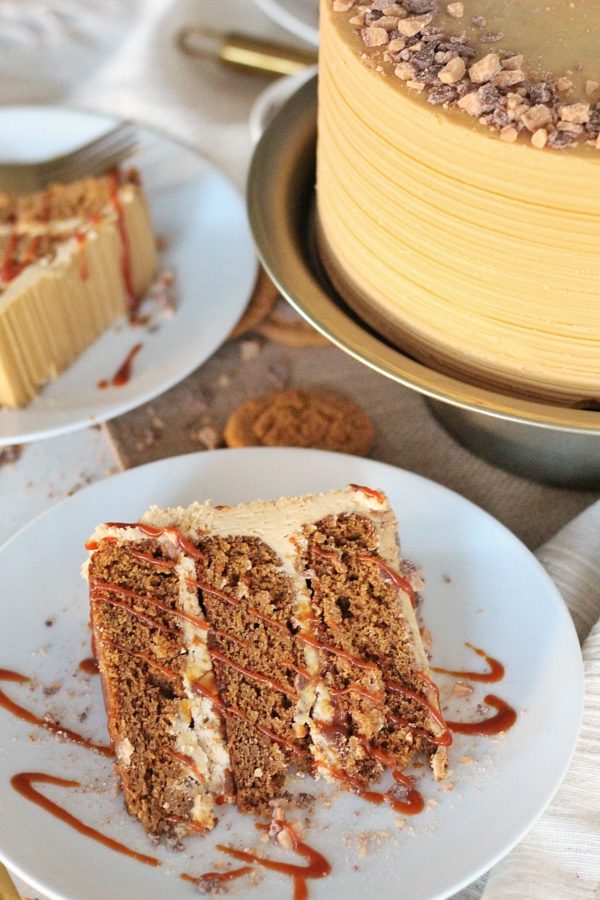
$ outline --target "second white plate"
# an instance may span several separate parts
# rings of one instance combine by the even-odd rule
[[[223,175],[193,151],[161,135],[139,127],[140,150],[130,162],[139,169],[147,193],[155,232],[167,244],[160,254],[160,270],[172,270],[175,276],[174,296],[177,307],[175,314],[166,320],[157,314],[152,317],[159,330],[131,326],[124,320],[115,323],[60,377],[46,386],[26,408],[16,410],[0,409],[0,445],[30,441],[77,429],[115,417],[159,395],[188,375],[219,347],[240,316],[252,291],[257,267],[253,241],[249,231],[243,199]],[[115,121],[102,115],[57,107],[7,107],[0,109],[0,159],[38,159],[65,152],[90,140],[109,128]],[[136,343],[144,345],[133,362],[132,377],[127,385],[98,390],[98,381],[111,378]]]
[[[450,792],[424,774],[418,786],[428,802],[424,813],[400,824],[390,808],[371,806],[350,794],[335,797],[330,807],[317,804],[316,821],[305,837],[333,863],[329,878],[309,882],[310,900],[346,900],[384,896],[428,900],[450,896],[500,859],[522,836],[550,800],[566,771],[579,729],[583,695],[581,655],[570,615],[547,573],[519,541],[492,517],[451,491],[415,475],[371,460],[318,451],[261,448],[217,451],[168,459],[129,471],[83,490],[31,523],[0,551],[1,622],[0,666],[35,677],[38,689],[15,684],[0,685],[12,698],[100,741],[106,738],[100,684],[78,672],[78,661],[89,654],[87,590],[79,575],[85,541],[98,522],[136,520],[149,504],[172,505],[210,497],[223,504],[323,490],[353,482],[385,489],[398,516],[404,554],[425,568],[426,584],[423,617],[433,636],[434,664],[464,669],[479,661],[463,646],[468,639],[505,663],[507,677],[492,689],[518,710],[517,724],[501,738],[456,736],[450,751]],[[187,840],[182,854],[152,846],[138,823],[125,813],[108,760],[57,739],[0,709],[0,858],[39,891],[59,900],[164,900],[192,900],[195,888],[178,877],[182,871],[199,875],[222,861],[216,843],[252,846],[273,853],[272,845],[258,844],[252,819],[227,809],[212,835]],[[11,790],[10,779],[17,771],[42,771],[80,781],[80,791],[41,786],[47,796],[107,835],[161,861],[160,869],[148,868],[81,835]],[[230,886],[237,896],[289,900],[293,888],[288,878],[269,871],[255,892],[244,880]],[[483,684],[463,704],[460,718],[479,717],[475,706],[486,692]],[[302,789],[319,797],[326,787],[307,778]]]

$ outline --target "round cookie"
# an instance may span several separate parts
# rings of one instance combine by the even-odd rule
[[[256,328],[270,312],[279,296],[279,292],[262,267],[260,267],[254,290],[248,305],[240,319],[229,335],[229,339],[233,340]]]
[[[225,428],[225,441],[229,447],[264,446],[285,446],[308,447],[364,455],[369,451],[374,439],[373,425],[365,412],[353,401],[335,392],[312,389],[293,389],[271,392],[258,398],[249,400],[230,416]]]

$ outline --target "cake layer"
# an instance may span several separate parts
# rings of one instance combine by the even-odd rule
[[[104,690],[110,736],[116,753],[116,767],[129,811],[138,818],[150,833],[177,836],[213,828],[215,798],[225,799],[230,791],[228,755],[223,738],[221,717],[212,704],[193,690],[194,683],[212,677],[212,668],[206,645],[207,633],[195,594],[186,582],[194,576],[194,560],[182,553],[168,536],[159,541],[134,528],[100,528],[94,536],[87,574],[90,586],[91,626]]]
[[[566,150],[538,149],[529,142],[533,133],[516,117],[505,119],[511,144],[489,128],[486,113],[493,117],[509,92],[528,111],[534,86],[529,74],[503,93],[489,81],[465,87],[469,97],[485,87],[486,109],[479,114],[483,124],[460,108],[444,108],[442,88],[456,89],[439,79],[443,60],[466,60],[466,67],[492,51],[520,51],[520,43],[479,44],[473,57],[465,57],[462,22],[440,11],[408,39],[393,24],[412,22],[411,3],[395,4],[404,16],[377,26],[385,12],[381,3],[364,4],[376,18],[362,29],[351,22],[360,15],[360,3],[343,12],[334,12],[331,0],[322,0],[319,92],[318,209],[321,252],[333,283],[360,315],[418,360],[468,380],[507,391],[569,404],[598,398],[600,379],[600,310],[596,299],[600,288],[600,199],[591,188],[600,164],[599,151],[583,141],[597,112],[592,97],[580,111],[582,123],[552,119],[557,93],[544,103],[557,135],[570,135],[575,143]],[[427,48],[440,41],[439,27],[452,28],[456,39],[429,59]],[[405,52],[414,78],[394,75]],[[422,43],[411,52],[394,49],[408,40]],[[473,3],[465,5],[465,21],[471,26]],[[384,35],[365,38],[367,28],[380,28]],[[508,5],[487,3],[488,14]],[[365,47],[365,40],[382,40],[381,46]],[[598,59],[590,60],[589,82]],[[576,101],[574,86],[566,99]]]
[[[120,183],[115,175],[66,186],[58,186],[28,198],[0,197],[0,251],[3,261],[0,277],[0,404],[12,407],[22,406],[31,400],[43,384],[57,376],[117,318],[133,310],[138,297],[147,290],[156,271],[157,262],[155,244],[145,199],[137,180]]]

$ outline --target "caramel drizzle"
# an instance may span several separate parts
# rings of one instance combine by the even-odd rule
[[[13,267],[12,260],[18,243],[19,237],[16,227],[12,227],[7,244],[1,270],[1,277],[4,282],[9,282],[17,276],[22,268],[18,266]]]
[[[37,716],[29,710],[18,704],[6,695],[4,691],[0,690],[0,706],[18,718],[29,723],[43,728],[74,743],[95,751],[107,757],[113,757],[114,753],[112,747],[101,744],[97,744],[58,723]],[[31,682],[30,678],[12,670],[0,669],[0,681],[6,681],[24,684]]]
[[[452,742],[452,737],[449,731],[448,726],[443,716],[426,698],[394,679],[388,679],[385,686],[391,691],[410,698],[425,709],[438,725],[442,731],[442,736],[436,736],[439,743],[444,746],[449,746]],[[422,673],[414,673],[429,685],[434,687],[437,695],[437,688],[430,679]]]
[[[173,569],[177,564],[176,560],[155,557],[150,553],[143,551],[132,549],[130,551],[131,555],[148,563],[156,566],[160,568]]]
[[[39,772],[23,772],[15,775],[11,778],[11,785],[20,794],[28,800],[43,808],[49,813],[82,834],[121,854],[128,856],[144,864],[155,867],[160,866],[160,861],[154,857],[144,855],[105,835],[81,821],[63,808],[46,797],[33,786],[37,783],[49,784],[67,788],[81,787],[79,782],[65,779]]]
[[[205,631],[212,631],[227,639],[241,643],[237,638],[217,629],[213,629],[204,621],[195,616],[172,609],[152,598],[119,586],[100,582],[93,582],[92,597],[95,590],[113,591],[143,602],[148,602],[167,613],[183,618]],[[452,737],[442,716],[425,697],[396,681],[388,679],[385,683],[389,690],[409,697],[422,706],[432,717],[442,731],[442,735],[431,735],[431,744],[449,746],[452,742]],[[314,647],[342,657],[358,667],[373,670],[379,670],[377,664],[366,661],[342,649],[321,641],[309,634],[298,632],[296,638]],[[241,603],[237,598],[198,579],[185,578],[186,584],[216,596],[234,607],[240,607]],[[280,684],[259,673],[240,667],[223,654],[216,651],[218,658],[252,678],[269,684],[275,689],[281,690],[289,696],[297,698],[297,694],[292,694]],[[381,702],[381,696],[358,686],[351,686],[338,693],[361,693],[375,702]],[[290,635],[286,626],[252,608],[248,608],[248,612],[255,615],[267,623],[276,627]],[[439,701],[439,695],[436,685],[422,673],[416,673],[435,693]],[[134,615],[138,615],[137,611],[126,605],[113,601],[106,600],[127,610]],[[107,599],[97,593],[96,599]],[[428,734],[423,729],[423,735]],[[402,720],[397,724],[404,724]]]
[[[497,712],[494,716],[480,721],[472,722],[448,722],[448,727],[453,731],[464,734],[479,735],[495,735],[506,731],[513,727],[517,719],[517,713],[510,705],[500,698],[491,694],[487,694],[484,698],[485,703],[495,708]]]
[[[182,532],[173,526],[168,526],[161,528],[138,522],[129,523],[117,522],[107,522],[105,526],[114,528],[125,529],[130,528],[137,529],[150,538],[158,539],[167,534],[172,535],[175,539],[175,544],[180,550],[193,559],[201,559],[205,558],[205,554],[190,540],[184,536]],[[101,540],[112,541],[116,539],[108,537]]]
[[[493,683],[500,681],[504,677],[505,669],[502,663],[496,659],[490,656],[481,649],[474,646],[469,642],[465,642],[465,646],[469,648],[479,656],[484,658],[489,667],[489,672],[477,672],[457,670],[451,670],[439,667],[432,667],[432,671],[450,676],[467,680],[480,682]]]
[[[150,596],[141,594],[114,584],[105,582],[93,581],[91,585],[92,589],[90,594],[92,601],[100,601],[123,609],[132,615],[164,631],[167,635],[172,636],[172,631],[154,619],[126,604],[112,600],[106,596],[106,592],[121,594],[141,602],[146,602],[160,610],[188,622],[206,632],[216,635],[247,649],[252,649],[250,644],[220,629],[214,627],[204,620],[192,614],[172,608]],[[216,649],[211,649],[212,655],[250,677],[269,684],[274,688],[288,694],[292,699],[297,699],[297,693],[287,688],[267,676],[245,668],[236,663]]]
[[[80,276],[82,281],[87,281],[90,275],[89,266],[89,262],[87,256],[86,247],[87,237],[86,233],[76,229],[74,236],[79,246],[80,254]]]
[[[272,731],[266,727],[250,720],[239,708],[225,703],[221,698],[203,684],[201,680],[192,683],[191,687],[193,692],[198,694],[210,700],[216,708],[225,714],[230,714],[239,718],[275,742],[285,747],[297,756],[304,756],[295,744]]]
[[[180,876],[181,879],[192,883],[210,888],[212,882],[223,883],[228,882],[241,877],[254,871],[253,866],[247,865],[236,869],[232,869],[224,872],[207,872],[199,876],[193,876],[187,873],[182,873]]]
[[[355,490],[363,493],[367,496],[375,498],[382,505],[385,501],[385,496],[383,492],[364,486],[351,483],[347,486]]]
[[[174,671],[143,652],[134,651],[106,637],[98,638],[98,643],[102,646],[107,646],[116,651],[124,653],[140,660],[161,674],[173,683],[177,685],[180,691],[182,686],[179,674]]]
[[[137,305],[137,299],[133,287],[131,267],[131,257],[129,237],[125,221],[125,217],[119,195],[119,175],[117,171],[112,174],[110,189],[110,199],[116,214],[117,226],[121,243],[121,268],[124,285],[129,305],[129,313],[131,317],[135,314]]]
[[[396,587],[404,591],[409,597],[413,610],[417,605],[415,592],[412,586],[407,579],[403,577],[395,570],[386,563],[377,555],[365,554],[358,554],[357,559],[362,562],[370,563],[378,566],[382,571],[386,573]]]
[[[388,690],[410,698],[428,712],[441,730],[441,735],[431,735],[423,729],[413,728],[414,733],[429,740],[433,745],[448,746],[452,743],[452,736],[442,715],[425,697],[393,679],[385,681]],[[169,614],[181,616],[204,630],[219,633],[222,637],[241,643],[237,638],[210,627],[206,622],[188,614],[167,607],[152,598],[108,584],[96,582],[96,586],[104,590],[116,590],[141,601],[149,602]],[[340,656],[359,668],[379,671],[378,666],[336,646],[328,644],[305,632],[299,632],[294,636],[299,640],[321,650]],[[268,677],[235,663],[219,651],[211,650],[223,663],[231,666],[249,677],[267,684],[297,700],[297,692],[292,693],[280,683]],[[198,579],[185,578],[186,584],[216,597],[237,608],[241,607],[241,601],[226,592]],[[358,555],[360,560],[380,564],[399,586],[415,595],[409,584],[377,557],[369,555]],[[336,697],[351,692],[358,693],[376,703],[382,704],[382,695],[357,686],[351,686],[342,690],[332,691]],[[287,626],[251,607],[247,607],[247,612],[290,636]],[[152,537],[160,537],[166,530],[143,525],[142,530]],[[439,703],[439,693],[435,684],[421,672],[416,674],[434,691]],[[331,559],[339,559],[337,552],[314,548],[318,554]],[[390,719],[397,724],[410,727],[410,723],[390,713]],[[171,529],[179,540],[191,543],[175,529]],[[136,611],[122,603],[123,607],[136,616]],[[241,712],[232,707],[227,710],[235,715]],[[210,698],[215,704],[216,696],[211,691]],[[267,729],[270,737],[274,734]],[[295,745],[286,742],[290,747]]]
[[[275,825],[285,831],[291,840],[293,852],[303,857],[308,861],[308,865],[302,866],[290,863],[280,862],[245,851],[239,850],[226,845],[217,844],[217,849],[224,853],[244,862],[257,864],[272,871],[288,875],[294,879],[294,900],[302,900],[308,896],[306,879],[320,879],[328,876],[331,872],[331,865],[325,857],[315,849],[300,840],[295,831],[287,822],[276,820]],[[259,830],[269,831],[269,826],[258,825]]]
[[[206,783],[206,778],[200,770],[192,758],[186,754],[181,753],[166,747],[163,752],[174,760],[178,762],[183,766],[191,771],[200,783]]]

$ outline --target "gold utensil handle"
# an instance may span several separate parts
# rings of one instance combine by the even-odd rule
[[[235,33],[220,34],[205,28],[185,27],[177,34],[177,44],[180,50],[187,55],[201,58],[218,59],[225,64],[237,68],[241,68],[272,77],[295,74],[316,63],[317,59],[316,53],[280,45]]]
[[[18,893],[14,884],[7,870],[1,862],[0,865],[0,897],[3,900],[21,900],[20,894]]]

